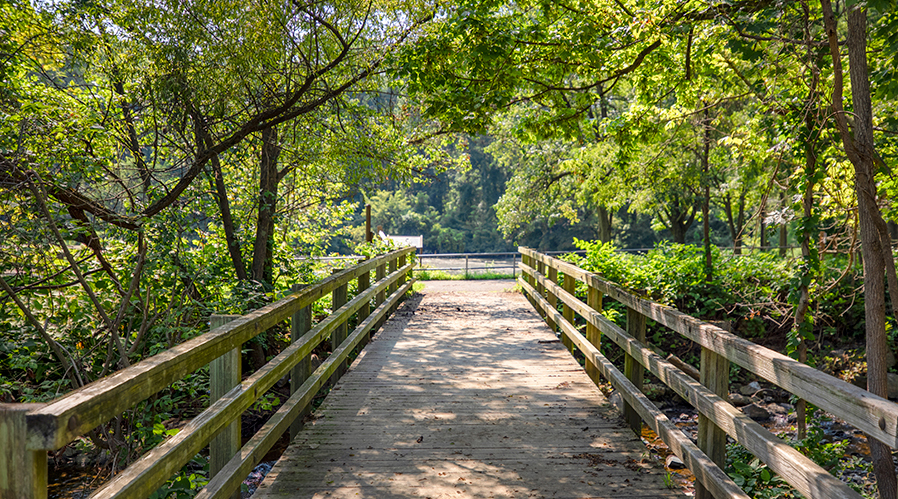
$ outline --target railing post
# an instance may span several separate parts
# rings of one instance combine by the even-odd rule
[[[523,252],[521,254],[521,259],[522,265],[525,265],[535,270],[535,266],[533,264],[533,258],[529,255]],[[526,282],[532,286],[535,284],[535,279],[532,275],[527,273],[523,268],[522,270],[522,276],[525,282]],[[534,297],[528,294],[527,297],[534,309],[539,310],[536,304]]]
[[[394,258],[389,261],[388,266],[388,273],[391,274],[395,272],[398,268],[397,260],[398,259]],[[398,285],[395,281],[389,285],[388,289],[390,296],[398,289]]]
[[[545,298],[545,288],[534,276],[531,280],[530,284],[533,285],[537,292],[541,298]],[[536,260],[535,265],[531,265],[534,269],[538,273],[545,277],[546,276],[545,267],[544,263],[540,260]],[[533,262],[533,258],[531,258],[531,262]]]
[[[312,308],[311,304],[294,313],[291,322],[291,342],[296,342],[311,329],[312,317]],[[311,374],[311,354],[308,354],[291,369],[290,380],[290,391],[291,395],[296,392],[299,388]],[[308,408],[301,412],[291,424],[290,429],[290,440],[292,441],[295,437],[303,428],[303,419],[308,412]],[[296,285],[292,288],[295,293],[306,286],[304,285]]]
[[[210,404],[216,401],[242,381],[241,346],[238,346],[210,362]],[[241,448],[241,422],[239,416],[210,441],[210,452],[209,467],[210,477],[214,477]],[[210,328],[213,330],[241,317],[240,315],[216,315],[210,315]],[[232,495],[232,499],[239,499],[240,495],[239,489]]]
[[[357,285],[358,293],[361,294],[370,287],[370,270],[369,272],[365,272],[360,275],[357,280]],[[362,305],[357,314],[359,324],[361,324],[371,313],[370,301],[366,301]],[[364,347],[370,340],[370,332],[360,341],[359,348]],[[366,259],[361,262],[362,264],[368,259]]]
[[[375,275],[375,282],[379,283],[379,282],[385,278],[386,274],[386,268],[385,264],[381,264],[376,266]],[[382,290],[375,294],[375,302],[376,306],[380,306],[383,302],[384,304],[386,293]],[[380,319],[374,328],[372,328],[372,331],[379,329],[383,324],[385,320],[385,317]]]
[[[332,293],[332,313],[336,313],[336,311],[347,303],[348,293],[348,284],[344,283],[336,288]],[[332,351],[335,351],[345,340],[348,335],[348,329],[347,322],[343,321],[331,332],[331,345]],[[345,361],[337,368],[332,378],[334,383],[342,376],[345,371],[347,365]],[[343,271],[341,270],[334,270],[333,273],[337,273]]]
[[[644,344],[646,335],[646,318],[636,310],[628,307],[627,310],[627,330],[628,334],[640,342]],[[636,359],[628,354],[625,354],[625,376],[635,385],[636,389],[641,391],[643,386],[644,368]],[[640,417],[634,408],[625,402],[624,407],[624,416],[630,427],[639,437],[642,433],[642,422]]]
[[[575,295],[576,280],[571,276],[564,273],[562,288],[568,293],[573,296]],[[574,325],[574,311],[565,303],[563,303],[563,315],[565,319],[569,324]],[[574,349],[574,345],[571,339],[569,338],[562,332],[561,337],[562,344],[571,352],[573,353]]]
[[[513,254],[512,271],[513,269],[513,279],[516,279],[517,277],[516,272],[517,254]]]
[[[27,411],[40,406],[40,404],[0,404],[0,498],[46,499],[48,483],[47,462],[47,452],[43,450],[34,451],[26,449],[27,431]]]
[[[702,346],[700,372],[700,383],[725,400],[727,399],[729,390],[729,371],[730,363],[728,359]],[[726,464],[726,448],[727,434],[702,414],[699,414],[697,442],[698,447],[715,463],[723,469]],[[703,486],[696,481],[695,499],[710,499],[715,497]]]
[[[469,273],[469,258],[467,254],[465,256],[465,271],[464,275],[466,279],[467,278]]]
[[[587,304],[591,309],[602,312],[602,292],[600,291],[590,283],[586,283],[588,287]],[[601,331],[588,320],[586,328],[586,337],[589,342],[601,351]],[[585,369],[590,378],[597,384],[600,380],[600,374],[597,368],[591,361],[587,360]]]
[[[546,298],[553,310],[557,310],[557,298],[553,292],[550,289],[546,288]],[[548,279],[552,282],[556,284],[558,283],[557,269],[546,263],[543,268],[548,267]],[[547,322],[550,329],[553,333],[557,331],[557,326],[555,322],[547,316]],[[545,275],[545,271],[541,273]]]

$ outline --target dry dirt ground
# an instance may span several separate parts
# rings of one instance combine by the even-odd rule
[[[254,497],[355,498],[554,498],[683,497],[665,486],[664,467],[647,458],[646,450],[566,350],[509,281],[430,281],[421,292],[405,302],[364,350],[267,477]]]

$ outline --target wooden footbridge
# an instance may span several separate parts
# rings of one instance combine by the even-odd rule
[[[197,498],[239,498],[239,485],[285,432],[293,442],[253,497],[454,498],[552,498],[673,497],[681,494],[667,487],[663,465],[651,461],[634,431],[649,425],[697,476],[697,497],[749,497],[722,471],[727,436],[743,445],[808,498],[861,496],[726,402],[729,362],[734,362],[894,447],[898,446],[898,405],[674,310],[640,298],[561,260],[521,247],[521,295],[502,283],[482,292],[467,292],[463,282],[416,295],[394,314],[412,284],[409,248],[368,260],[243,317],[217,317],[210,332],[49,403],[38,405],[8,404],[0,406],[0,498],[39,498],[47,496],[47,451],[58,449],[202,366],[210,365],[211,401],[208,409],[93,493],[94,498],[148,497],[197,454],[208,448],[212,478]],[[676,368],[644,343],[647,318],[702,345],[702,362],[697,380]],[[701,411],[698,442],[688,439],[639,390],[646,370]],[[241,344],[285,319],[291,323],[293,343],[261,369],[244,377],[239,372]],[[239,416],[279,380],[290,378],[292,395],[255,435],[240,436]],[[623,420],[592,383],[602,377],[610,381],[625,399]],[[620,328],[601,314],[603,300],[616,300],[627,307],[627,328]],[[602,342],[611,341],[626,352],[623,373],[601,354]],[[331,316],[312,325],[311,304],[330,293],[333,304]],[[333,351],[313,373],[309,358],[314,348],[329,338]],[[322,406],[302,422],[312,399],[326,383],[336,383]],[[569,351],[578,351],[586,366],[579,365]],[[363,348],[359,356],[347,367],[352,352]],[[356,293],[350,300],[349,283],[355,283]]]

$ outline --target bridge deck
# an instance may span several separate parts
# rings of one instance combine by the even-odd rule
[[[469,282],[427,283],[424,293],[410,300],[397,312],[346,374],[266,478],[254,497],[341,498],[540,498],[683,497],[664,485],[664,467],[648,460],[643,444],[621,423],[619,416],[519,293],[501,292],[513,283]]]

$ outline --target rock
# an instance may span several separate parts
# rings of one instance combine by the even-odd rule
[[[740,388],[740,393],[743,395],[750,396],[761,390],[761,386],[756,380],[745,385]]]
[[[102,450],[99,454],[96,459],[96,464],[100,466],[104,465],[110,460],[111,454],[109,450]]]
[[[757,404],[751,404],[741,408],[742,412],[746,415],[752,419],[756,421],[765,421],[770,419],[771,415],[769,411],[762,407]]]
[[[681,459],[674,455],[671,455],[666,458],[665,464],[668,468],[673,470],[678,469],[685,469],[686,467]]]
[[[729,403],[735,406],[739,407],[747,405],[753,403],[750,397],[743,395],[739,393],[730,393],[728,397]]]
[[[73,461],[77,467],[82,468],[88,468],[91,464],[91,460],[89,455],[85,453],[78,453],[73,459]]]
[[[766,410],[771,414],[778,415],[786,415],[793,411],[795,407],[790,404],[782,403],[771,403],[766,406]]]
[[[647,383],[643,386],[642,391],[650,400],[657,401],[664,400],[673,397],[673,391],[666,386],[662,384]]]
[[[624,409],[624,404],[621,394],[616,391],[614,391],[609,398],[610,401],[614,407],[615,407],[622,413]]]

